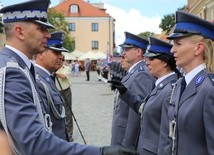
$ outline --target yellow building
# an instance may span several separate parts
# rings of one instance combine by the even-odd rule
[[[115,43],[115,21],[110,15],[105,12],[104,5],[103,3],[90,4],[86,2],[83,0],[63,0],[61,3],[54,7],[53,7],[57,12],[61,12],[65,18],[65,19],[68,23],[68,28],[70,32],[70,35],[74,38],[75,42],[75,49],[84,53],[88,51],[98,52],[100,51],[105,53],[109,48],[110,52],[112,52],[113,47],[114,49]]]
[[[214,21],[214,0],[188,0],[188,3],[185,9],[188,12],[198,16],[209,21]]]

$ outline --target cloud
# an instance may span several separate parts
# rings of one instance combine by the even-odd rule
[[[116,45],[117,45],[121,44],[124,40],[124,32],[127,31],[134,34],[138,34],[142,32],[148,31],[153,32],[158,34],[161,33],[161,28],[160,30],[159,25],[161,21],[161,17],[157,15],[158,16],[152,17],[153,18],[143,16],[139,10],[135,9],[130,9],[127,11],[117,7],[109,5],[110,4],[105,4],[104,6],[107,10],[105,11],[111,15],[116,21],[115,21]]]

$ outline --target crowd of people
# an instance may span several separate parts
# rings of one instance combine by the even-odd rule
[[[168,41],[159,39],[151,36],[147,40],[129,32],[125,32],[125,41],[120,45],[123,49],[120,62],[114,60],[109,64],[97,60],[97,74],[101,75],[111,83],[111,88],[115,93],[111,135],[110,145],[101,147],[81,144],[73,142],[72,95],[70,84],[71,68],[64,60],[63,52],[69,52],[63,46],[64,33],[59,31],[49,33],[47,29],[55,27],[47,21],[47,15],[49,0],[33,0],[4,7],[0,11],[3,15],[4,29],[6,41],[4,46],[0,53],[0,154],[9,155],[46,155],[50,154],[57,155],[133,155],[214,155],[214,137],[212,133],[214,126],[213,120],[214,84],[214,24],[184,11],[176,11],[176,22],[173,33],[167,37]],[[85,63],[86,81],[90,81],[91,60],[87,59]],[[75,73],[78,73],[79,66],[74,64]],[[108,76],[110,67],[110,79]]]

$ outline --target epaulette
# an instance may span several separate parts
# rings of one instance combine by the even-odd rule
[[[213,73],[209,73],[208,75],[211,81],[213,86],[214,86],[214,74]]]

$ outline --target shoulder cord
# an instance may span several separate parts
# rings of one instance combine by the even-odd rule
[[[169,118],[169,138],[171,138],[172,142],[171,154],[174,155],[176,154],[176,139],[177,135],[176,131],[177,127],[177,120],[176,120],[178,108],[178,103],[176,103],[173,101],[173,97],[175,92],[175,90],[177,86],[178,81],[179,81],[181,80],[177,80],[176,84],[175,82],[174,84],[171,92],[169,104],[169,108],[168,111],[172,111],[174,113],[168,116]],[[171,117],[171,121],[170,119]],[[169,115],[169,112],[168,113]]]
[[[62,111],[60,115],[54,104],[48,88],[44,82],[42,81],[40,81],[44,88],[46,95],[48,103],[49,104],[54,115],[57,119],[60,119],[65,118],[65,109],[63,105],[62,106]]]
[[[5,131],[7,134],[9,138],[9,141],[13,149],[15,154],[18,155],[22,155],[22,151],[18,146],[15,141],[12,137],[8,129],[7,124],[6,118],[5,109],[4,95],[5,85],[6,69],[9,68],[16,68],[21,70],[25,74],[29,81],[31,86],[33,97],[33,101],[36,107],[39,114],[39,117],[42,124],[44,124],[46,130],[51,131],[45,122],[43,115],[42,110],[40,103],[39,97],[31,77],[28,70],[24,69],[23,69],[19,66],[17,62],[15,62],[9,61],[5,67],[0,68],[0,118],[3,128],[4,126]]]
[[[144,100],[143,100],[142,104],[140,105],[140,107],[139,107],[139,111],[138,111],[141,117],[141,120],[143,120],[144,108],[145,108],[146,101],[147,102],[150,96],[150,93],[144,98]],[[142,121],[141,122],[142,122]]]

